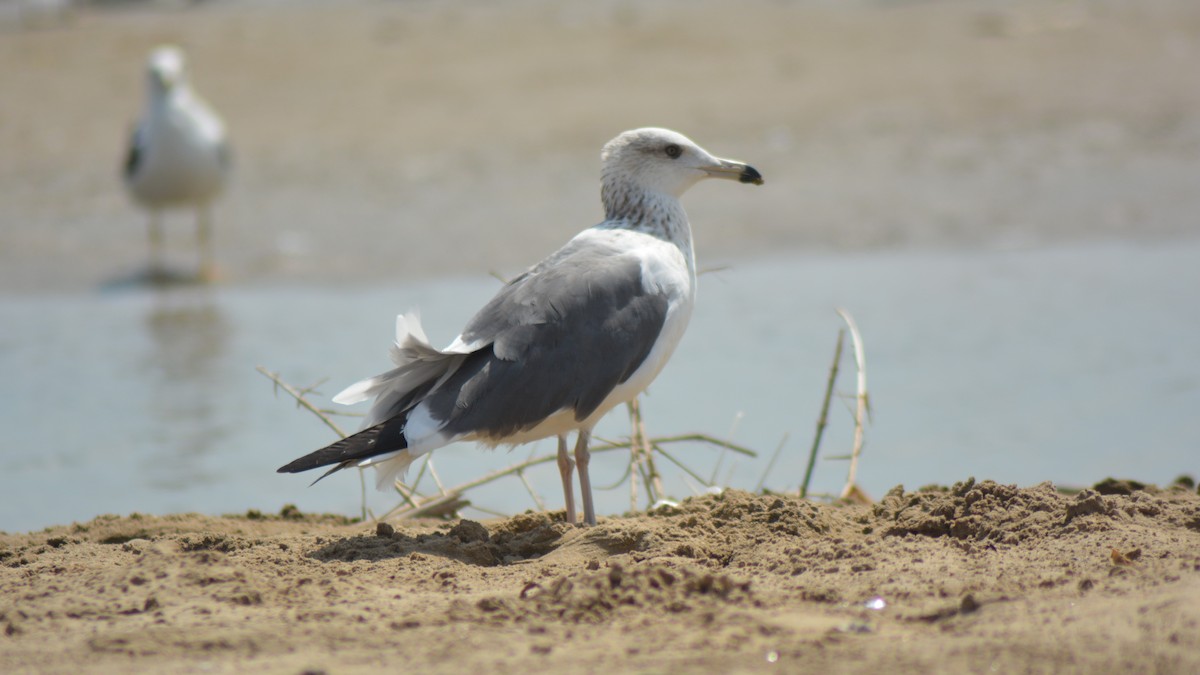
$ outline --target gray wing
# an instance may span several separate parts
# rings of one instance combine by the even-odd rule
[[[139,170],[144,159],[144,137],[145,133],[143,125],[140,121],[130,135],[127,152],[123,168],[123,173],[126,180],[132,179]]]
[[[511,282],[469,322],[461,337],[465,343],[484,345],[468,356],[452,377],[425,399],[436,419],[445,421],[449,433],[476,433],[497,438],[532,428],[551,414],[571,408],[578,421],[590,416],[617,385],[628,379],[645,360],[661,332],[669,305],[667,296],[644,287],[639,259],[608,246],[574,242]]]

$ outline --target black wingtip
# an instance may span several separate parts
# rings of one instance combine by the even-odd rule
[[[314,484],[332,473],[350,467],[367,458],[405,449],[407,445],[407,439],[403,436],[404,418],[395,418],[354,434],[332,444],[301,457],[277,469],[277,473],[297,473],[333,465],[328,471],[314,481]]]
[[[323,466],[338,460],[335,459],[328,461],[321,461],[326,458],[320,456],[326,453],[326,448],[322,449],[299,458],[277,469],[277,473],[299,473]]]
[[[335,466],[321,476],[318,480],[353,463],[345,458],[341,449],[331,446],[319,450],[299,458],[277,469],[277,473],[285,474],[298,473],[334,464]]]
[[[348,462],[340,464],[334,466],[315,479],[308,487],[311,487],[325,478],[332,474],[349,467],[352,463]]]

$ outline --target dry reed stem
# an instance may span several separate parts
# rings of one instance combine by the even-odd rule
[[[638,467],[638,457],[640,446],[637,437],[637,431],[636,418],[638,412],[633,401],[627,402],[627,408],[631,421],[631,432],[629,444],[630,454],[630,460],[628,466],[628,471],[630,490],[630,511],[636,511],[637,507],[637,483],[639,474]]]
[[[373,521],[378,522],[393,518],[407,518],[451,514],[470,502],[462,498],[465,492],[510,475],[517,475],[540,508],[545,511],[545,506],[524,475],[524,470],[536,465],[556,461],[557,455],[543,455],[493,472],[450,488],[445,487],[436,474],[428,456],[412,485],[397,481],[394,487],[404,501]],[[590,448],[593,453],[629,449],[633,455],[636,446],[645,457],[636,463],[648,486],[648,496],[652,505],[663,493],[661,475],[654,464],[652,455],[655,450],[697,480],[710,486],[692,470],[678,460],[666,453],[660,446],[667,443],[700,442],[753,458],[758,454],[748,448],[701,433],[695,433],[656,438],[650,438],[646,435],[639,408],[635,404],[631,409],[631,418],[634,422],[634,431],[629,442],[620,443],[597,438],[604,444]],[[294,399],[298,405],[315,415],[343,439],[348,434],[328,416],[334,412],[324,410],[312,404],[304,395],[313,392],[312,388],[298,389],[283,381],[278,374],[257,365],[257,370]],[[423,496],[415,489],[428,469],[441,494],[431,497]],[[363,519],[367,521],[366,488],[363,469],[359,468]],[[628,469],[633,480],[635,460],[631,459]],[[482,511],[489,512],[479,507],[472,507]]]
[[[411,484],[405,484],[398,480],[396,481],[396,485],[406,485],[410,491],[416,492],[419,485],[427,470],[428,464],[432,457],[431,454],[425,454],[417,474]]]
[[[674,464],[688,475],[695,479],[702,485],[706,487],[711,487],[711,485],[701,476],[661,448],[657,448],[658,452],[666,459]]]
[[[546,506],[544,502],[536,492],[532,485],[529,481],[524,471],[518,471],[516,474],[533,500],[536,506],[539,511],[546,511]]]
[[[303,407],[315,415],[341,438],[345,438],[348,434],[344,431],[328,416],[328,412],[315,406],[306,399],[304,394],[313,392],[311,388],[299,391],[282,380],[277,373],[274,373],[261,366],[256,366],[256,370],[273,381],[277,390],[281,389],[294,398],[299,406]]]
[[[317,407],[307,400],[306,394],[313,392],[316,385],[300,389],[296,389],[282,380],[277,373],[271,372],[263,366],[259,365],[256,370],[273,381],[276,390],[282,389],[296,400],[297,404],[311,412],[343,439],[348,434],[328,416],[331,412]],[[368,515],[366,485],[362,468],[359,468],[360,488],[360,501],[361,517],[365,521]]]
[[[421,505],[418,501],[413,499],[412,493],[402,484],[398,482],[393,486],[405,501],[409,505],[410,509],[418,509]],[[380,522],[385,521],[398,511],[404,507],[404,502],[395,506],[374,520],[374,522]]]
[[[630,476],[632,468],[632,464],[627,462],[624,466],[622,474],[609,484],[603,485],[593,484],[593,491],[604,492],[615,490],[621,486]]]
[[[471,505],[470,501],[465,499],[460,493],[451,492],[446,494],[420,502],[418,507],[405,510],[394,510],[380,519],[381,521],[389,518],[400,519],[420,518],[424,517],[433,518],[440,518],[455,517],[461,509]]]
[[[804,477],[800,487],[799,494],[800,498],[806,498],[822,436],[827,425],[828,412],[836,381],[843,347],[845,330],[839,330],[834,356],[831,366],[820,414],[817,423],[816,433],[812,444]]]
[[[689,442],[700,442],[738,453],[747,457],[754,458],[758,456],[757,452],[745,447],[701,433],[692,433],[672,436],[651,438],[651,442],[657,446],[668,443]],[[592,448],[592,452],[629,448],[629,442],[621,443],[598,438],[606,444]]]
[[[773,468],[785,445],[789,438],[790,434],[785,432],[774,452],[770,460],[754,490],[755,493],[762,492],[766,479]]]
[[[404,505],[398,505],[378,519],[415,517],[413,513],[427,513],[426,508],[428,504],[448,498],[463,495],[470,490],[508,476],[518,474],[536,465],[557,461],[557,454],[548,454],[526,460],[502,469],[498,469],[473,480],[446,489],[445,495],[423,498],[418,494],[415,501],[401,489],[404,484],[398,483],[397,488],[400,493],[409,502],[407,510]],[[752,450],[702,434],[688,434],[648,440],[659,453],[695,477],[703,482],[696,474],[674,458],[669,456],[659,445],[665,443],[692,441],[703,442],[750,457],[756,457],[757,453]],[[630,444],[604,441],[605,444],[591,449],[593,453],[630,449]]]
[[[849,328],[851,335],[857,372],[854,420],[855,422],[854,436],[850,461],[846,482],[841,494],[842,499],[861,498],[866,496],[856,483],[856,475],[864,440],[864,427],[869,418],[869,396],[867,387],[865,353],[861,335],[853,318],[848,311],[838,307],[837,311]]]
[[[425,464],[428,469],[430,475],[438,489],[440,494],[444,496],[448,494],[448,492],[444,486],[437,473],[433,463],[432,457],[431,454]]]
[[[361,519],[365,522],[369,520],[373,520],[373,516],[369,519],[370,512],[367,506],[367,498],[365,474],[360,468],[358,474],[360,485],[360,503],[361,507],[360,514]]]
[[[413,497],[414,493],[419,499],[422,495],[416,494],[411,488],[398,481],[392,486],[412,508],[418,508],[419,504]]]
[[[666,443],[689,442],[702,442],[750,457],[757,457],[757,453],[747,448],[703,434],[697,433],[648,439],[658,452],[678,466],[703,482],[692,470],[688,469],[680,462],[666,453],[660,446]],[[532,458],[505,468],[495,470],[478,478],[447,489],[450,495],[463,494],[470,490],[540,464],[553,462],[558,459],[555,453]],[[603,440],[604,445],[593,447],[590,452],[598,453],[630,449],[630,443],[617,443]]]
[[[718,456],[717,461],[713,468],[711,476],[707,485],[716,485],[718,474],[724,459],[725,453],[721,452]],[[732,438],[744,415],[743,412],[740,411],[735,414],[734,419],[730,427],[727,437]]]
[[[867,493],[860,487],[856,484],[851,484],[838,496],[838,500],[854,504],[869,505],[874,502]]]
[[[638,461],[637,467],[647,491],[647,504],[648,508],[658,501],[662,494],[662,488],[661,481],[654,466],[653,453],[653,446],[649,441],[645,431],[644,423],[640,408],[640,398],[636,398],[629,403],[631,427],[630,449],[636,448]],[[636,502],[632,506],[636,511]]]
[[[646,487],[648,505],[654,505],[664,494],[661,477],[656,467],[653,457],[655,447],[646,434],[643,418],[640,409],[640,399],[636,398],[627,404],[631,424],[630,447],[631,510],[637,510],[637,492],[636,488],[637,476],[640,475]]]

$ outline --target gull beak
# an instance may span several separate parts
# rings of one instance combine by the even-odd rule
[[[710,177],[736,180],[742,183],[750,183],[761,186],[764,182],[763,176],[753,167],[738,161],[714,158],[715,163],[701,169]]]

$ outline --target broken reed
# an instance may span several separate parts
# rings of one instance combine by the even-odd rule
[[[627,477],[629,481],[631,510],[637,510],[640,482],[645,488],[647,506],[651,507],[665,497],[661,474],[654,461],[656,455],[666,459],[705,488],[712,487],[716,481],[716,467],[711,478],[707,479],[665,450],[664,445],[681,442],[699,442],[753,458],[758,455],[750,449],[700,433],[654,438],[647,436],[639,402],[637,398],[627,405],[631,428],[629,441],[617,442],[600,439],[605,445],[592,448],[593,453],[629,449],[629,458],[624,475],[609,489],[617,488]],[[449,488],[445,487],[437,476],[431,458],[428,454],[411,486],[397,481],[394,487],[403,501],[378,519],[447,516],[470,504],[464,497],[466,492],[509,476],[516,476],[540,511],[546,506],[525,475],[526,469],[556,460],[556,454],[535,457]],[[849,459],[847,479],[839,498],[857,501],[869,501],[856,482],[857,470],[864,442],[865,424],[869,422],[870,408],[866,376],[865,350],[858,326],[848,311],[838,308],[837,313],[847,325],[851,336],[857,373],[854,413],[854,438],[850,454],[827,459]],[[828,421],[828,414],[839,372],[846,330],[840,328],[813,441],[799,491],[800,498],[807,498],[816,460]],[[320,383],[299,389],[283,381],[278,374],[258,365],[257,370],[272,381],[277,391],[282,390],[294,399],[298,406],[312,413],[343,439],[347,434],[330,416],[348,414],[315,406],[307,398]],[[416,490],[427,472],[437,485],[437,494],[425,495]],[[786,440],[786,434],[775,452],[755,491],[761,489]],[[373,517],[366,506],[366,484],[359,468],[363,520]],[[719,467],[723,452],[718,458]]]
[[[539,509],[544,509],[544,504],[523,474],[529,468],[556,460],[556,455],[547,454],[530,459],[449,488],[445,487],[437,477],[431,460],[428,454],[411,486],[397,481],[395,487],[403,502],[376,519],[366,507],[365,481],[362,485],[362,518],[380,521],[390,518],[447,517],[471,503],[464,496],[469,491],[510,476],[516,476],[522,483]],[[632,431],[630,441],[618,442],[597,438],[604,444],[591,448],[593,454],[628,449],[630,453],[626,471],[631,483],[631,507],[637,509],[637,479],[647,486],[647,507],[651,506],[664,497],[661,475],[653,461],[656,453],[708,487],[710,483],[701,478],[698,473],[663,449],[664,445],[685,442],[699,442],[753,458],[758,456],[753,450],[700,433],[653,438],[646,435],[639,406],[635,400],[629,406]],[[306,398],[320,384],[299,388],[288,384],[277,374],[259,365],[256,370],[272,381],[277,391],[282,390],[294,399],[298,406],[315,415],[343,439],[347,435],[330,417],[346,413],[317,407]],[[437,485],[437,494],[425,495],[417,489],[427,472]]]
[[[853,410],[854,432],[851,451],[848,455],[827,457],[836,460],[850,460],[846,481],[838,499],[867,503],[871,501],[857,483],[857,471],[864,442],[865,428],[870,416],[869,394],[867,387],[865,351],[861,334],[851,313],[839,307],[836,312],[846,324],[851,336],[857,376],[856,381],[855,405]],[[828,412],[838,376],[846,329],[839,329],[837,341],[815,434],[799,493],[800,498],[807,497],[815,462],[828,420]]]

